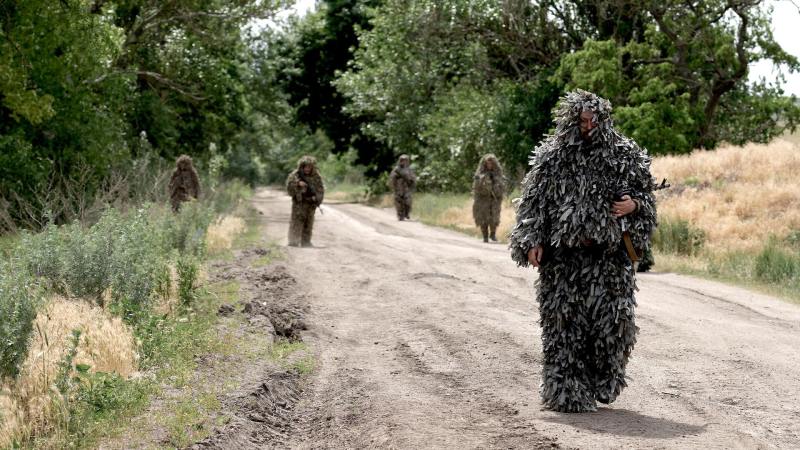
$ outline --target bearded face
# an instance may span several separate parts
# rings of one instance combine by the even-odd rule
[[[584,139],[587,140],[591,139],[592,137],[590,133],[598,124],[593,121],[594,111],[587,109],[581,112],[580,119],[580,129]]]

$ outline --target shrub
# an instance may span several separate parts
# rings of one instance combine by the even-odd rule
[[[662,252],[671,253],[690,256],[698,252],[703,246],[705,242],[705,234],[702,229],[693,227],[685,220],[676,220],[665,217],[660,220],[659,226],[655,232],[653,238],[653,244],[655,248]]]
[[[206,252],[205,241],[205,235],[213,217],[213,213],[211,209],[197,202],[188,202],[183,204],[178,214],[165,214],[160,223],[162,247],[163,253],[170,253],[172,249],[176,249],[182,254],[186,254],[204,258]]]
[[[33,322],[36,317],[39,302],[37,292],[31,288],[32,280],[25,275],[12,273],[4,268],[0,270],[0,376],[15,378],[19,373],[28,351],[33,330]]]
[[[111,257],[110,277],[111,297],[116,301],[126,298],[129,303],[138,304],[141,308],[148,303],[157,283],[156,275],[162,263],[155,231],[149,224],[146,210],[140,210],[134,215],[116,225],[114,245]]]
[[[755,273],[758,278],[765,281],[776,282],[780,282],[790,280],[793,278],[800,267],[800,259],[795,251],[782,247],[777,244],[776,239],[772,238],[759,253],[756,259],[755,266]]]
[[[121,221],[119,212],[113,209],[107,209],[99,221],[93,227],[85,231],[79,222],[70,225],[63,255],[64,280],[71,294],[78,297],[95,300],[99,306],[104,306],[103,294],[111,285],[111,266],[116,233]]]
[[[189,306],[193,303],[195,296],[194,287],[198,277],[199,271],[199,265],[197,261],[190,256],[184,256],[178,260],[177,264],[178,284],[178,297],[182,305]]]
[[[51,288],[61,289],[59,285],[63,283],[63,267],[62,254],[64,250],[64,235],[54,224],[50,223],[39,233],[35,234],[23,230],[22,238],[17,251],[24,259],[24,264],[29,274],[36,277],[42,277],[48,280]]]

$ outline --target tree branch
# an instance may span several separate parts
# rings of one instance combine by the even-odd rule
[[[211,97],[205,96],[201,96],[185,91],[184,88],[174,81],[163,75],[152,71],[124,69],[119,69],[103,75],[93,80],[87,80],[84,84],[92,85],[97,84],[112,76],[122,74],[133,74],[145,81],[156,91],[154,84],[176,92],[186,97],[196,101],[205,101]]]

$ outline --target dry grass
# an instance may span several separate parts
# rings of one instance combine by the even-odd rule
[[[74,364],[88,364],[91,372],[117,373],[126,377],[137,371],[139,359],[132,330],[117,317],[113,317],[101,309],[87,303],[71,301],[61,298],[55,298],[37,315],[33,343],[20,375],[16,381],[3,382],[0,403],[3,421],[0,425],[0,448],[12,447],[14,441],[21,442],[32,436],[41,436],[45,434],[56,434],[62,430],[67,419],[66,405],[54,384],[58,370],[57,364],[65,353],[73,329],[81,330],[80,342]]]
[[[245,223],[244,218],[232,216],[224,216],[209,226],[206,236],[206,242],[207,248],[210,254],[215,254],[232,247],[236,235],[242,232],[245,228]]]
[[[742,147],[728,146],[712,151],[695,151],[689,155],[656,157],[652,165],[652,173],[659,178],[665,177],[672,182],[673,188],[658,193],[659,214],[675,219],[685,220],[704,231],[707,239],[706,246],[711,251],[733,248],[752,249],[761,246],[769,236],[785,237],[800,227],[800,147],[783,139],[778,139],[768,145],[750,144]]]

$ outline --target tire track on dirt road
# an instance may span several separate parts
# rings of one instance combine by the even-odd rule
[[[312,248],[287,248],[285,264],[310,293],[309,330],[303,337],[314,349],[320,367],[298,404],[287,444],[291,448],[679,448],[800,448],[800,358],[796,350],[800,341],[800,308],[775,299],[707,281],[659,273],[639,275],[638,316],[641,333],[629,367],[630,385],[615,403],[590,414],[572,415],[544,411],[538,401],[541,348],[534,288],[536,272],[515,267],[503,245],[486,244],[450,231],[429,227],[416,222],[397,222],[391,213],[356,204],[324,205],[325,215],[317,215]],[[254,203],[267,220],[267,232],[285,246],[290,200],[280,191],[260,190]]]

